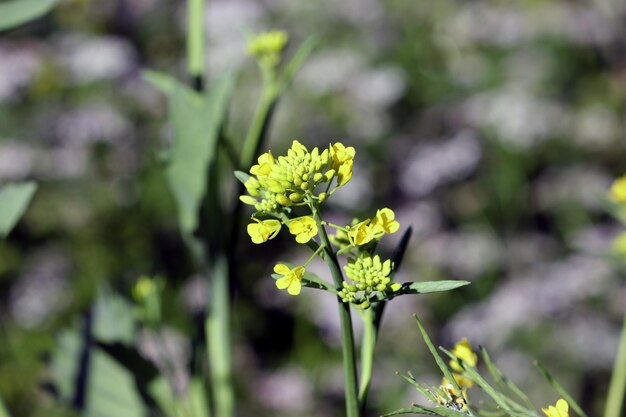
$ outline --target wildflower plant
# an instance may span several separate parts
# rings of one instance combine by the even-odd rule
[[[448,358],[447,364],[434,346],[421,322],[414,316],[426,345],[434,358],[443,375],[441,385],[431,386],[418,382],[410,372],[401,376],[416,388],[431,405],[412,404],[409,408],[403,408],[387,414],[383,417],[401,414],[432,415],[447,417],[491,417],[496,416],[509,417],[570,417],[570,407],[579,417],[587,417],[586,413],[551,375],[536,362],[535,365],[541,374],[560,396],[555,405],[540,407],[542,412],[532,403],[527,395],[498,369],[484,348],[480,347],[480,356],[473,350],[468,340],[464,338],[450,351],[440,347],[440,351]],[[483,376],[479,367],[479,358],[486,369],[488,376]],[[487,395],[488,399],[481,395],[479,401],[474,401],[478,390]]]
[[[467,281],[448,281],[396,283],[394,279],[410,237],[411,229],[406,230],[392,259],[377,253],[378,242],[383,238],[400,230],[394,211],[389,208],[381,208],[370,218],[354,220],[351,224],[337,225],[323,219],[323,206],[352,179],[356,149],[341,142],[330,143],[327,147],[309,149],[296,139],[289,148],[282,156],[269,151],[262,153],[248,172],[236,171],[235,175],[242,183],[246,191],[239,199],[254,210],[246,230],[253,243],[258,244],[272,240],[283,228],[289,233],[296,244],[308,246],[313,251],[308,260],[301,265],[292,266],[287,263],[278,263],[273,267],[276,287],[294,296],[301,293],[302,287],[320,289],[335,295],[338,301],[342,335],[342,347],[346,395],[347,417],[361,416],[364,409],[372,373],[374,349],[385,303],[399,295],[444,291],[466,285]],[[361,367],[360,381],[357,381],[356,362],[351,314],[353,308],[362,317],[365,328],[360,359]],[[327,264],[332,281],[314,275],[305,269],[316,256],[322,258]]]

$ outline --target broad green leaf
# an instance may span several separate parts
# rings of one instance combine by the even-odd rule
[[[169,164],[166,168],[166,176],[178,207],[179,226],[184,235],[191,236],[198,225],[198,215],[202,199],[207,190],[207,175],[208,169],[216,155],[216,149],[219,132],[226,111],[234,81],[233,76],[228,76],[214,82],[208,94],[204,96],[192,94],[184,88],[177,88],[169,94],[170,110],[174,141],[170,154]]]
[[[105,353],[96,349],[91,352],[89,376],[86,400],[85,415],[89,417],[144,417],[146,413],[145,407],[141,398],[137,391],[133,377],[127,370]]]
[[[13,228],[26,209],[37,187],[35,182],[30,181],[28,182],[3,185],[0,189],[0,238],[5,238]]]
[[[94,316],[93,333],[98,342],[110,343],[119,342],[129,345],[133,342],[135,326],[135,320],[134,311],[132,305],[124,299],[108,290],[100,290],[99,295],[94,306]]]
[[[588,417],[587,415],[580,406],[568,392],[561,386],[559,382],[554,379],[550,373],[537,362],[533,363],[537,368],[541,374],[554,389],[560,394],[562,398],[566,400],[571,408],[581,417]]]
[[[0,398],[0,417],[10,417],[10,415],[4,405],[3,401]]]
[[[13,1],[1,2],[0,5],[0,30],[7,30],[19,26],[42,16],[50,11],[59,0],[11,0]]]
[[[60,335],[57,349],[52,358],[51,369],[54,381],[62,399],[68,402],[73,402],[77,396],[79,390],[84,393],[83,415],[89,417],[145,417],[146,409],[138,392],[133,375],[124,367],[100,349],[92,346],[87,353],[85,349],[85,342],[79,333],[75,330],[66,330]],[[78,381],[78,375],[85,375],[84,386]]]

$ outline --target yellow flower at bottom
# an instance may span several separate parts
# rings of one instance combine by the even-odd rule
[[[317,223],[312,217],[308,216],[303,216],[305,217],[298,218],[291,221],[288,225],[290,233],[296,236],[296,241],[303,244],[309,242],[313,237],[317,235],[318,231]]]
[[[277,235],[281,228],[281,224],[277,219],[260,220],[252,218],[257,223],[252,223],[247,226],[247,232],[251,238],[252,242],[256,244],[260,244],[272,239]]]
[[[611,186],[609,193],[610,198],[618,203],[622,204],[626,204],[626,175],[625,175],[615,180]]]
[[[569,409],[568,403],[563,399],[559,399],[556,404],[556,406],[549,406],[548,409],[542,408],[542,410],[546,415],[548,417],[569,417],[568,409]]]
[[[276,280],[276,285],[278,289],[287,289],[288,293],[292,295],[298,295],[301,290],[301,282],[305,272],[305,268],[302,266],[298,266],[292,269],[287,266],[283,264],[277,264],[274,268],[274,272],[284,276]]]

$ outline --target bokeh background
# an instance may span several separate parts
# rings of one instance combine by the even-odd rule
[[[625,306],[624,269],[609,256],[610,243],[622,227],[608,215],[603,200],[611,179],[626,172],[626,2],[619,0],[574,1],[418,0],[324,0],[304,2],[285,0],[209,0],[206,12],[208,79],[232,70],[240,73],[228,128],[232,137],[243,137],[260,91],[260,76],[253,60],[245,54],[245,33],[280,28],[291,34],[288,54],[309,35],[319,36],[320,44],[278,106],[268,145],[279,154],[295,137],[310,147],[339,140],[358,149],[353,181],[330,200],[329,215],[341,222],[386,206],[394,209],[403,228],[411,225],[415,232],[398,280],[467,279],[472,285],[442,295],[402,297],[389,304],[379,342],[371,398],[371,416],[408,405],[420,396],[394,373],[407,370],[434,384],[440,378],[410,315],[419,313],[436,343],[450,346],[466,335],[474,346],[485,345],[498,365],[540,405],[557,399],[531,364],[537,358],[594,414],[602,408]],[[148,67],[185,78],[185,3],[154,0],[65,0],[48,17],[0,35],[0,182],[35,178],[41,185],[23,220],[0,249],[0,395],[16,416],[72,415],[55,401],[48,366],[59,332],[81,318],[102,286],[126,296],[140,274],[158,274],[166,278],[164,315],[174,352],[184,352],[194,325],[190,318],[204,300],[204,277],[196,276],[177,228],[176,209],[162,173],[160,153],[171,140],[164,97],[140,77]],[[235,290],[233,338],[241,416],[341,415],[342,392],[338,329],[334,298],[311,290],[295,298],[277,291],[269,275],[275,261],[306,259],[286,235],[259,248],[243,238],[239,249],[241,269]],[[386,243],[391,249],[398,236]]]

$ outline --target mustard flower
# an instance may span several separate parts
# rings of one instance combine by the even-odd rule
[[[377,210],[376,217],[372,221],[372,227],[376,233],[385,234],[385,233],[390,234],[394,233],[399,230],[400,225],[395,219],[395,214],[390,208],[385,208]]]
[[[257,58],[260,64],[265,66],[272,67],[276,66],[280,61],[280,56],[289,39],[285,31],[272,30],[258,35],[249,41],[247,48],[247,52],[251,55]]]
[[[292,295],[298,295],[301,290],[301,282],[305,272],[305,268],[302,266],[298,266],[292,269],[287,266],[283,264],[277,264],[274,268],[274,272],[284,276],[276,280],[276,285],[278,289],[287,289],[288,293]]]
[[[355,149],[352,147],[345,147],[342,143],[338,142],[331,145],[330,148],[331,168],[337,173],[337,180],[338,186],[343,186],[352,178],[353,160],[356,153]]]
[[[247,231],[253,243],[258,244],[263,243],[274,238],[279,232],[281,228],[281,222],[275,219],[261,220],[255,218],[251,218],[257,223],[252,223],[247,225]]]
[[[456,390],[452,384],[444,378],[440,387],[441,392],[444,393],[445,397],[438,393],[436,395],[436,399],[437,403],[445,407],[454,409],[459,410],[466,410],[467,406],[466,391],[464,390],[460,393]]]
[[[463,361],[467,365],[471,367],[475,367],[477,362],[477,355],[472,350],[471,346],[465,336],[461,341],[457,343],[451,353],[455,356]],[[458,372],[462,372],[463,370],[462,366],[455,361],[451,359],[450,364],[452,369]]]
[[[548,409],[542,408],[542,410],[546,415],[548,417],[569,417],[569,406],[565,399],[559,399],[555,406],[549,405]]]
[[[318,229],[316,221],[310,216],[305,216],[290,221],[288,225],[290,233],[296,236],[296,241],[303,244],[309,242],[313,237],[317,235]]]
[[[370,219],[367,219],[355,225],[348,228],[348,238],[351,244],[359,246],[367,244],[375,238],[374,230],[370,224]]]
[[[609,193],[610,198],[616,202],[622,204],[626,204],[626,175],[625,175],[615,180],[611,186]]]

